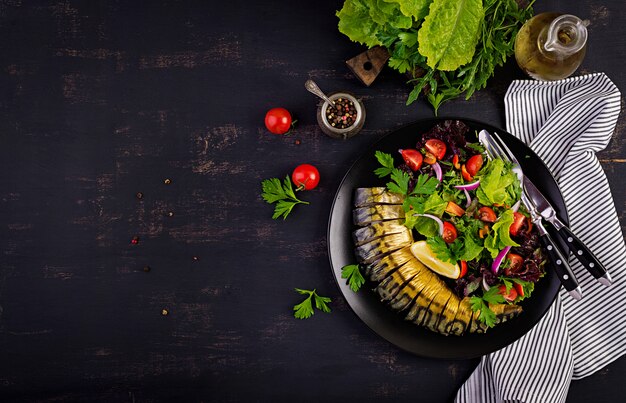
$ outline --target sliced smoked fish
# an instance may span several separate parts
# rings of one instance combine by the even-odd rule
[[[404,219],[405,213],[401,205],[375,205],[373,206],[357,208],[353,210],[353,221],[356,226],[365,226],[375,222],[390,220]]]
[[[384,187],[373,187],[369,188],[357,188],[354,193],[354,207],[362,207],[381,204],[402,204],[404,200],[404,196],[399,194],[390,192]]]
[[[370,280],[379,282],[400,266],[412,259],[415,259],[410,250],[410,246],[407,246],[375,260],[366,266],[365,273]]]
[[[408,282],[424,270],[428,270],[423,264],[416,259],[411,259],[401,266],[382,281],[380,283],[376,288],[376,292],[378,293],[382,300],[390,300],[394,298],[407,282]]]
[[[364,227],[359,228],[353,232],[353,239],[355,246],[359,246],[374,240],[388,235],[400,233],[412,233],[407,227],[403,225],[403,220],[391,220],[387,221],[376,222]]]
[[[413,243],[413,238],[410,231],[400,232],[401,233],[392,234],[376,239],[355,248],[355,253],[358,261],[361,262],[372,261],[375,257],[404,247],[409,246]]]

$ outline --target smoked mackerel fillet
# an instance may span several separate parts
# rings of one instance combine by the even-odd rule
[[[355,254],[359,263],[365,270],[365,275],[376,284],[374,291],[393,309],[403,314],[405,319],[443,335],[461,335],[465,333],[484,333],[488,328],[478,320],[479,311],[473,313],[468,297],[459,298],[438,275],[425,266],[411,254],[410,248],[414,241],[412,231],[403,225],[405,213],[402,206],[403,196],[389,192],[384,187],[356,188],[354,196],[353,222],[358,228],[352,234],[355,247]],[[517,305],[499,304],[489,306],[497,315],[497,323],[504,322],[520,313],[522,309]]]

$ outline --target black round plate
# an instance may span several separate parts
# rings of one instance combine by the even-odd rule
[[[404,320],[403,315],[395,312],[377,297],[373,290],[374,283],[368,282],[356,293],[349,288],[345,279],[340,278],[342,266],[356,263],[352,234],[355,228],[352,222],[352,202],[354,190],[359,187],[384,186],[386,181],[376,177],[372,172],[379,166],[374,155],[375,149],[395,155],[398,149],[414,146],[419,136],[439,122],[450,119],[434,118],[416,122],[391,133],[375,144],[358,159],[347,172],[338,189],[331,209],[328,231],[328,249],[332,272],[340,289],[349,305],[359,318],[375,332],[400,348],[424,357],[451,359],[464,359],[477,357],[500,349],[521,337],[534,326],[545,313],[557,295],[561,283],[548,266],[547,273],[537,284],[532,297],[522,302],[523,312],[519,317],[494,327],[484,334],[468,334],[461,336],[444,336]],[[498,133],[518,159],[525,173],[537,186],[551,202],[560,218],[567,223],[567,216],[562,196],[556,182],[540,158],[523,143],[505,131],[483,123],[466,119],[460,119],[470,127],[470,136],[475,136],[474,131],[485,129],[492,133]]]

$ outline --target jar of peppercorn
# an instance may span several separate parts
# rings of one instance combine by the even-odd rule
[[[352,94],[347,92],[335,92],[337,93],[328,94],[328,98],[335,104],[330,104],[326,101],[320,104],[318,108],[317,118],[319,126],[323,132],[331,137],[336,138],[346,139],[353,136],[359,132],[364,124],[366,114],[364,104]]]

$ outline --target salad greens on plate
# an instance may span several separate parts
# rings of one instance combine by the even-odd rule
[[[416,138],[415,148],[399,150],[402,163],[396,165],[392,154],[376,151],[375,156],[381,166],[373,172],[380,178],[390,178],[386,185],[387,191],[403,196],[404,226],[412,230],[415,242],[411,249],[416,258],[442,277],[459,298],[469,297],[472,309],[480,312],[479,320],[491,328],[496,324],[496,317],[489,304],[515,304],[530,296],[536,283],[544,274],[545,260],[535,231],[527,213],[520,204],[521,185],[510,164],[500,159],[489,160],[483,156],[484,149],[477,143],[468,142],[465,137],[469,129],[461,121],[447,121]]]

